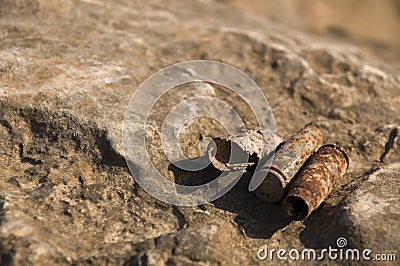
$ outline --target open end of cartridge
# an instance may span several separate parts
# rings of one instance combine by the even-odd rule
[[[220,138],[215,138],[214,143],[210,143],[207,149],[207,153],[208,157],[212,164],[215,168],[221,171],[233,170],[229,167],[236,167],[236,170],[242,169],[246,169],[250,165],[253,163],[249,163],[249,156],[247,152],[240,146],[236,143],[228,139]]]
[[[264,180],[260,185],[255,191],[256,195],[262,200],[268,202],[277,202],[281,200],[285,194],[284,191],[285,188],[283,178],[282,178],[280,173],[275,171],[274,169],[270,169],[270,170]]]
[[[307,203],[301,198],[297,196],[288,196],[284,201],[284,210],[285,208],[287,214],[291,219],[296,220],[302,220],[306,218],[309,212],[309,209]]]
[[[231,153],[230,146],[230,141],[220,138],[216,138],[215,140],[214,138],[214,143],[212,142],[211,141],[207,149],[208,151],[208,156],[214,167],[218,169],[218,170],[225,171],[229,169],[226,167],[226,163],[230,160],[229,159]]]

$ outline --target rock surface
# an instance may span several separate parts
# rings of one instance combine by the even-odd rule
[[[265,244],[272,248],[324,248],[336,245],[337,237],[347,237],[349,247],[371,249],[375,252],[397,252],[400,245],[399,205],[400,145],[398,134],[400,122],[400,77],[384,64],[369,62],[357,48],[304,35],[262,18],[251,16],[212,1],[142,0],[135,1],[119,0],[115,1],[8,0],[0,2],[0,208],[0,264],[33,265],[55,264],[200,265],[265,264],[257,258],[257,251]],[[239,68],[255,80],[264,92],[273,110],[278,131],[286,138],[309,123],[323,130],[325,143],[336,142],[347,150],[351,161],[349,172],[321,207],[303,222],[292,222],[283,214],[279,204],[265,204],[247,190],[249,179],[248,174],[228,193],[216,201],[196,207],[177,207],[156,200],[137,185],[127,169],[122,151],[121,130],[125,108],[138,85],[155,72],[171,64],[192,59],[207,59],[225,62]],[[149,133],[152,137],[147,144],[156,166],[168,177],[177,181],[191,177],[188,173],[169,168],[169,163],[158,148],[161,142],[159,134],[163,116],[172,106],[175,95],[167,95],[151,119]],[[182,136],[182,150],[190,157],[199,156],[199,142],[204,137],[214,137],[225,133],[222,127],[211,120],[197,119]],[[253,118],[232,94],[217,86],[199,85],[199,93],[216,96],[239,108],[249,128],[255,127]],[[192,177],[202,180],[209,178],[207,171]],[[183,90],[181,98],[190,97],[190,92]]]
[[[237,0],[217,0],[238,7],[249,12],[264,16],[284,24],[292,28],[306,32],[310,32],[322,37],[326,40],[343,41],[362,48],[364,52],[368,53],[372,57],[383,59],[399,69],[400,63],[400,54],[398,48],[400,44],[400,12],[400,2],[396,0],[382,0],[378,2],[371,0],[366,0],[362,2],[341,0],[271,0],[267,1],[259,0],[249,0],[245,1]]]

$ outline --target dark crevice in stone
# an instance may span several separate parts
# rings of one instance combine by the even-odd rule
[[[398,129],[396,126],[391,132],[388,140],[385,146],[385,150],[384,151],[380,157],[379,161],[382,162],[383,162],[386,156],[390,150],[393,146],[395,142],[395,140],[398,136]]]
[[[124,157],[116,152],[112,146],[106,130],[98,128],[96,124],[80,121],[72,115],[65,112],[52,112],[45,108],[16,108],[9,104],[2,103],[2,114],[10,114],[6,117],[11,117],[17,123],[21,124],[18,120],[25,120],[28,124],[30,128],[21,128],[19,134],[31,134],[33,143],[45,143],[46,147],[51,145],[57,149],[69,149],[81,151],[88,154],[93,160],[95,164],[122,167],[127,168]],[[43,160],[26,156],[26,143],[19,143],[21,161],[35,165],[43,164]],[[7,126],[8,129],[12,129],[10,121],[4,120],[0,123]],[[67,142],[71,140],[76,144],[71,148]],[[43,151],[37,151],[39,155],[44,157],[48,154],[39,154]],[[14,134],[17,132],[10,132]],[[54,145],[49,143],[55,143]]]
[[[181,211],[178,206],[173,205],[172,208],[172,213],[177,217],[179,226],[179,230],[183,229],[184,227],[187,223],[186,219],[184,215]]]

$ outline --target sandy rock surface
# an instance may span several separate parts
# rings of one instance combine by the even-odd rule
[[[250,265],[266,263],[257,259],[257,251],[266,244],[271,248],[310,248],[321,249],[336,245],[337,237],[346,237],[349,247],[371,249],[377,253],[396,253],[400,244],[400,166],[400,75],[381,63],[371,62],[355,47],[320,39],[292,30],[263,18],[249,15],[212,1],[142,0],[135,1],[121,0],[113,1],[7,0],[0,3],[0,264],[33,265],[101,264],[154,265]],[[309,123],[322,130],[325,143],[337,143],[347,151],[351,161],[348,172],[323,205],[303,222],[291,222],[283,213],[280,204],[266,204],[247,190],[250,177],[247,173],[231,191],[216,201],[196,207],[178,207],[156,200],[137,185],[128,170],[122,152],[121,129],[126,107],[135,90],[148,76],[173,63],[196,59],[207,59],[225,62],[242,70],[257,82],[272,107],[278,131],[286,138]],[[217,97],[237,106],[249,128],[254,129],[254,119],[234,96],[222,88],[208,84],[197,84],[182,88],[180,94],[169,93],[158,104],[149,122],[147,147],[155,165],[167,177],[178,182],[189,179],[196,183],[209,179],[213,170],[192,174],[172,168],[160,148],[160,130],[163,118],[176,101],[199,94]],[[227,132],[213,120],[199,119],[181,134],[181,148],[190,158],[199,156],[199,142],[204,137],[217,137]]]

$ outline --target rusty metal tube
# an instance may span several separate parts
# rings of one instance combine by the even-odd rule
[[[320,130],[312,126],[307,126],[299,132],[291,137],[279,147],[274,156],[272,164],[269,164],[257,166],[253,179],[264,179],[254,192],[261,200],[268,202],[276,202],[281,200],[285,194],[287,189],[286,188],[296,174],[312,153],[313,153],[322,145],[322,134]]]
[[[281,137],[276,132],[269,130],[261,129],[259,130],[249,130],[245,133],[234,136],[215,138],[213,143],[211,142],[207,149],[207,155],[213,166],[220,171],[243,170],[257,164],[258,160],[274,150],[282,141]],[[249,158],[247,162],[237,161],[228,161],[236,156],[230,156],[232,153],[237,155],[238,153],[245,154]],[[239,158],[243,158],[243,156],[237,156]]]
[[[303,220],[314,210],[318,207],[329,194],[345,173],[349,165],[349,159],[343,150],[338,145],[330,144],[321,147],[310,159],[301,171],[291,186],[283,202],[283,207],[287,215],[294,220]]]

